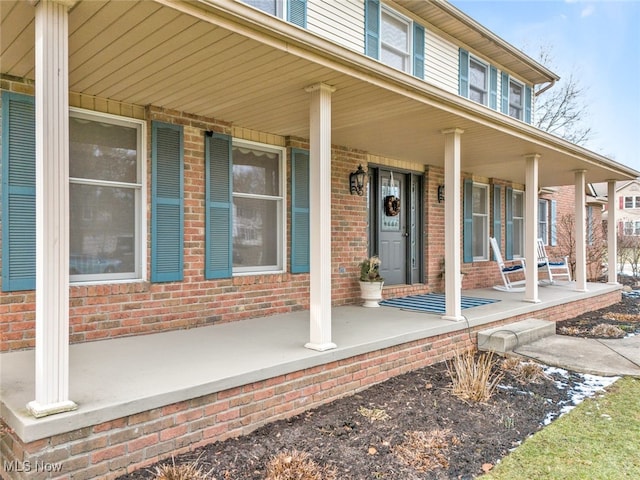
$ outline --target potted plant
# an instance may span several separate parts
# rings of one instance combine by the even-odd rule
[[[364,301],[363,307],[379,307],[378,303],[382,298],[382,288],[385,280],[380,275],[379,270],[381,262],[377,256],[373,256],[360,262],[360,281],[361,297]]]

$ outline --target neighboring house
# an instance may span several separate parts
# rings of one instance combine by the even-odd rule
[[[615,207],[616,229],[618,237],[636,237],[640,238],[640,181],[636,179],[626,182],[619,182],[616,186],[614,203]],[[607,210],[602,218],[608,221],[609,213]]]
[[[462,320],[459,270],[465,271],[464,288],[490,287],[500,280],[489,250],[489,236],[496,237],[507,258],[521,257],[535,265],[534,243],[541,234],[553,245],[555,204],[537,193],[550,187],[571,186],[579,201],[588,183],[630,181],[638,172],[533,127],[535,85],[553,85],[558,76],[444,1],[399,2],[372,0],[204,1],[156,0],[147,2],[43,0],[41,2],[1,1],[2,289],[0,296],[2,351],[35,348],[37,361],[36,400],[29,405],[32,415],[46,415],[76,407],[68,396],[68,347],[72,343],[195,327],[304,310],[311,312],[308,348],[319,351],[335,349],[331,333],[331,307],[358,303],[358,263],[369,255],[380,254],[386,297],[442,290],[442,266],[445,261],[446,320]],[[350,194],[350,175],[361,165],[368,174],[363,196]],[[534,270],[527,278],[525,302],[540,301]],[[576,262],[577,290],[586,290],[586,263],[579,253]],[[398,215],[385,210],[385,196],[400,198]],[[585,230],[575,229],[577,252],[586,243]],[[586,215],[581,199],[574,211],[579,226]]]

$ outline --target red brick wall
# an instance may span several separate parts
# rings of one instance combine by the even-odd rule
[[[248,433],[266,423],[298,414],[306,410],[356,392],[397,375],[449,359],[457,352],[470,347],[477,342],[476,331],[486,329],[529,318],[531,315],[521,315],[506,320],[408,343],[299,371],[185,401],[25,444],[12,432],[0,436],[0,454],[8,463],[13,461],[52,464],[59,463],[63,471],[57,478],[78,480],[96,478],[110,479],[161,460],[190,450],[196,447]],[[570,318],[584,312],[609,305],[620,300],[620,290],[605,295],[557,306],[536,312],[536,318],[554,321]],[[9,479],[40,478],[36,474],[20,476],[16,473],[4,472]]]
[[[154,283],[143,281],[111,284],[73,285],[70,289],[70,339],[76,342],[194,327],[294,311],[309,308],[309,275],[285,273],[239,276],[230,279],[210,281],[204,279],[205,224],[204,133],[207,129],[231,135],[232,127],[229,123],[151,106],[143,113],[149,124],[155,120],[182,125],[184,129],[184,189],[185,193],[184,258],[184,282]],[[349,194],[349,175],[360,165],[368,169],[367,153],[338,146],[332,146],[332,297],[334,306],[359,303],[358,265],[368,254],[368,238],[367,197]],[[444,290],[444,281],[442,275],[444,251],[444,203],[437,200],[437,187],[444,184],[444,171],[441,167],[428,166],[423,177],[424,216],[423,221],[425,284],[394,286],[386,286],[382,295],[389,297]],[[0,352],[34,347],[35,333],[35,292],[0,292]],[[464,289],[487,287],[501,282],[494,261],[462,264]],[[23,93],[33,93],[33,86],[15,81],[3,81],[2,87]],[[150,138],[147,134],[147,199],[151,198]],[[308,140],[294,137],[285,139],[287,148],[308,148]],[[150,271],[150,210],[147,205],[147,271]],[[290,163],[287,167],[287,213],[291,206]],[[286,240],[288,251],[286,262],[289,266],[291,237]],[[503,234],[504,239],[504,211],[501,211]],[[503,206],[505,191],[501,190]]]

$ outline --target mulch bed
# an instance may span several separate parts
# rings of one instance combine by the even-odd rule
[[[494,395],[485,403],[468,403],[451,394],[451,380],[446,364],[442,363],[396,377],[352,396],[338,400],[287,420],[278,421],[265,426],[246,436],[212,444],[175,458],[175,465],[196,462],[212,478],[219,480],[247,480],[267,478],[267,464],[279,452],[303,451],[318,465],[333,471],[334,475],[318,478],[344,480],[384,479],[395,480],[432,479],[470,479],[479,476],[531,435],[543,427],[545,422],[558,416],[562,408],[571,403],[572,388],[580,384],[584,376],[573,373],[551,373],[538,381],[523,383],[510,372],[499,368],[500,359],[494,369],[504,375]],[[631,324],[639,334],[640,322],[630,322],[629,317],[640,314],[640,297],[626,296],[618,304],[559,323],[558,328],[570,326],[586,330],[603,322],[619,325]],[[415,452],[416,446],[406,443],[415,437],[415,432],[425,435],[436,433],[439,437],[433,444],[437,449],[426,452],[423,456],[435,459],[430,470],[423,469],[420,464],[410,462],[401,454],[403,445],[409,445],[408,451]],[[155,466],[123,476],[120,480],[153,479]],[[313,477],[290,477],[305,479]]]

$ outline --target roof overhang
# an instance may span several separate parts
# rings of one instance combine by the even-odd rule
[[[184,1],[174,0],[104,2],[79,0],[69,12],[69,83],[71,92],[136,105],[154,105],[271,134],[309,138],[309,95],[304,88],[320,82],[336,87],[332,99],[332,143],[386,157],[411,162],[420,170],[426,165],[443,166],[444,150],[443,128],[463,128],[462,139],[462,171],[475,175],[524,183],[525,155],[540,154],[539,179],[540,186],[573,184],[576,170],[586,170],[587,182],[632,179],[639,175],[636,171],[511,118],[436,87],[239,2],[231,0]],[[34,8],[30,2],[4,1],[0,3],[2,23],[2,74],[34,79]]]

